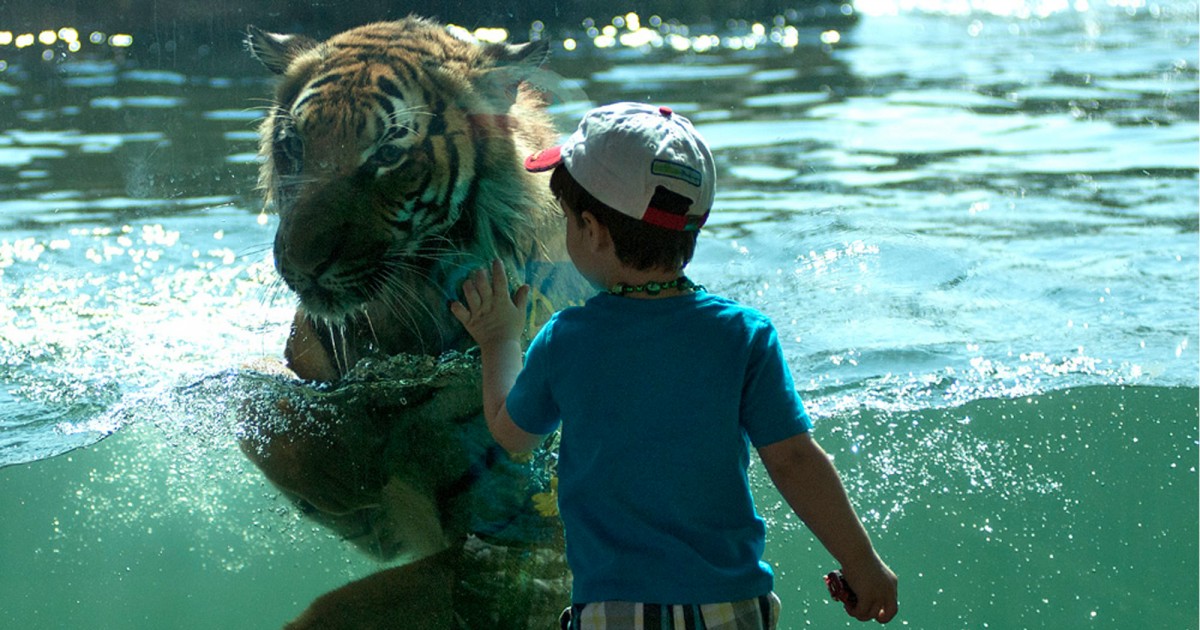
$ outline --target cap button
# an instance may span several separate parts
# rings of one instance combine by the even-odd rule
[[[670,117],[673,112],[670,107],[664,106],[659,106],[659,113],[666,117]]]

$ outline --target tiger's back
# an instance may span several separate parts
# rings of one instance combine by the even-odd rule
[[[341,373],[366,352],[437,354],[465,343],[463,331],[444,306],[467,271],[499,256],[518,281],[525,279],[529,262],[562,258],[559,217],[544,181],[520,167],[523,156],[555,142],[556,134],[544,109],[543,96],[527,85],[548,54],[545,42],[518,45],[484,44],[429,20],[411,17],[400,21],[369,24],[318,42],[303,36],[270,34],[252,27],[248,42],[255,57],[281,77],[271,110],[260,128],[261,184],[267,205],[281,216],[274,243],[275,267],[300,300],[297,329],[319,338],[326,352],[336,358],[333,372]],[[325,374],[300,376],[332,378],[337,374]]]

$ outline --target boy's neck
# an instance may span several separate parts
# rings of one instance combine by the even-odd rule
[[[632,268],[624,265],[620,265],[607,274],[605,287],[610,290],[617,285],[623,285],[627,287],[646,287],[653,284],[663,285],[671,283],[684,276],[684,268],[641,270]],[[693,292],[695,287],[689,285],[664,288],[656,291],[642,290],[634,290],[622,293],[623,296],[635,299],[657,299],[677,296]]]

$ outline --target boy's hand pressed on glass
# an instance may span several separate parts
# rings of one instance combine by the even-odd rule
[[[521,336],[526,322],[526,307],[530,291],[529,285],[522,285],[510,296],[505,271],[499,259],[492,261],[490,279],[487,270],[479,269],[473,272],[463,284],[463,302],[453,301],[450,306],[452,312],[480,347],[484,386],[484,411],[489,429],[499,444],[511,453],[527,452],[539,445],[545,436],[528,433],[516,426],[511,419],[505,406],[505,400],[522,366]]]

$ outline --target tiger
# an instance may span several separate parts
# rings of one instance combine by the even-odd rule
[[[278,275],[299,300],[279,371],[297,392],[315,382],[336,385],[368,357],[440,356],[469,348],[471,341],[447,306],[468,273],[499,257],[513,282],[536,284],[528,334],[560,304],[577,303],[589,289],[566,261],[563,216],[544,177],[524,170],[523,157],[557,142],[558,134],[546,109],[551,96],[564,85],[542,68],[549,54],[548,40],[517,44],[480,42],[460,28],[411,15],[398,21],[370,23],[319,41],[303,35],[274,33],[250,26],[246,40],[250,55],[278,77],[273,99],[259,127],[260,188],[265,209],[279,215],[272,251]],[[446,514],[490,469],[503,467],[508,458],[493,445],[473,451],[461,478],[447,484],[424,478],[411,458],[442,447],[418,442],[437,417],[398,420],[387,416],[410,411],[352,392],[342,410],[298,409],[297,402],[323,394],[305,388],[301,396],[280,397],[265,408],[242,407],[243,450],[271,482],[288,493],[311,515],[387,560],[403,549],[413,563],[379,572],[319,598],[291,627],[373,627],[367,620],[346,616],[345,610],[376,610],[402,627],[423,627],[415,619],[463,618],[460,613],[431,612],[430,605],[446,600],[444,577],[504,554],[491,550],[467,552],[461,514],[455,519]],[[433,381],[445,399],[412,413],[473,418],[481,406],[477,381],[455,377]],[[478,603],[474,614],[499,614]],[[385,459],[403,452],[406,466]],[[307,423],[320,430],[292,430]]]
[[[557,135],[545,109],[544,91],[532,89],[527,79],[538,72],[549,52],[547,39],[524,44],[479,43],[461,28],[448,27],[412,16],[399,21],[368,24],[317,42],[305,36],[273,34],[251,27],[248,40],[251,54],[280,78],[272,105],[260,128],[260,185],[267,208],[280,216],[274,242],[274,263],[281,278],[299,298],[300,306],[286,352],[289,366],[302,377],[332,382],[369,352],[436,354],[466,345],[467,335],[444,307],[466,271],[499,256],[519,278],[530,260],[563,259],[554,204],[544,180],[523,170],[520,158],[555,142]]]

